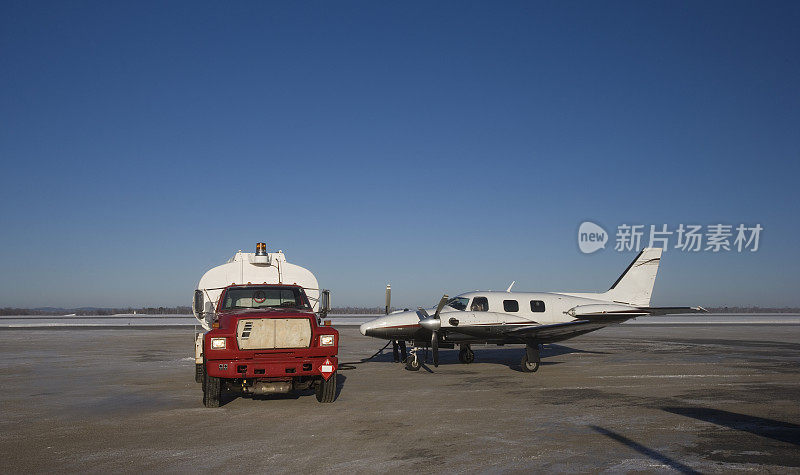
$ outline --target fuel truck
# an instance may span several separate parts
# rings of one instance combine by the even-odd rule
[[[324,319],[330,307],[330,292],[319,288],[317,280],[310,270],[288,262],[282,251],[268,252],[266,244],[259,242],[254,253],[239,251],[224,264],[212,268],[202,276],[194,293],[193,312],[203,330],[195,333],[195,381],[202,384],[204,407],[219,407],[227,393],[243,395],[262,395],[314,389],[318,402],[331,403],[336,399],[339,333]]]

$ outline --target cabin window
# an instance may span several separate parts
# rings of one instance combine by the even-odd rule
[[[530,307],[532,312],[544,312],[545,310],[545,305],[543,301],[537,300],[533,300],[531,301],[530,302]]]
[[[504,311],[507,312],[518,312],[519,310],[519,304],[517,300],[504,300],[503,303]]]
[[[488,311],[488,299],[485,297],[475,297],[472,302],[470,309],[472,311]]]

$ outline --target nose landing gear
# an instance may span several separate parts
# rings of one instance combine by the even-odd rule
[[[405,363],[405,369],[412,371],[417,371],[421,368],[421,363],[418,358],[417,354],[418,350],[416,346],[413,346],[410,351],[411,354],[406,358]]]

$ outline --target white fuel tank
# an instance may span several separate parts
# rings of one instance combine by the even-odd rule
[[[309,270],[294,264],[288,263],[282,251],[267,254],[265,245],[262,252],[260,246],[257,253],[248,253],[239,251],[226,263],[209,270],[201,277],[196,289],[201,291],[202,298],[198,298],[197,293],[193,305],[194,316],[206,330],[210,330],[218,300],[224,287],[234,284],[295,284],[303,287],[315,313],[320,310],[320,291],[316,277]]]

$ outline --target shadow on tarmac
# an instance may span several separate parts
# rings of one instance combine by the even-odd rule
[[[519,345],[507,348],[499,348],[485,349],[481,347],[474,348],[476,355],[475,361],[482,363],[491,363],[504,365],[515,371],[522,371],[521,364],[521,356],[524,351],[524,347]],[[394,363],[394,359],[391,348],[387,350],[388,345],[371,356],[357,361],[343,362],[339,363],[339,369],[343,371],[357,369],[358,365],[368,362]],[[542,360],[562,355],[575,353],[594,354],[610,354],[606,352],[583,350],[557,344],[547,344],[542,347],[540,355]],[[457,358],[458,350],[442,349],[440,353],[440,365],[461,364]],[[428,365],[432,365],[432,358],[429,349],[420,349],[418,353],[423,362],[422,368],[431,373],[435,372]],[[541,366],[560,364],[562,362],[542,361]]]
[[[263,395],[256,395],[244,394],[230,390],[223,392],[220,402],[221,407],[239,398],[251,399],[255,401],[288,400],[295,400],[304,397],[315,397],[315,390],[311,388],[304,390],[294,390],[287,393],[282,393]],[[345,384],[347,377],[337,372],[336,391],[336,398],[338,398]]]
[[[800,425],[795,424],[716,409],[700,407],[661,407],[663,411],[684,416],[741,431],[795,445],[800,445]]]
[[[679,472],[689,474],[699,474],[699,472],[686,465],[679,462],[653,449],[647,447],[617,433],[599,426],[590,425],[589,427],[593,430],[622,444],[627,446],[636,451],[650,458],[666,465]]]

